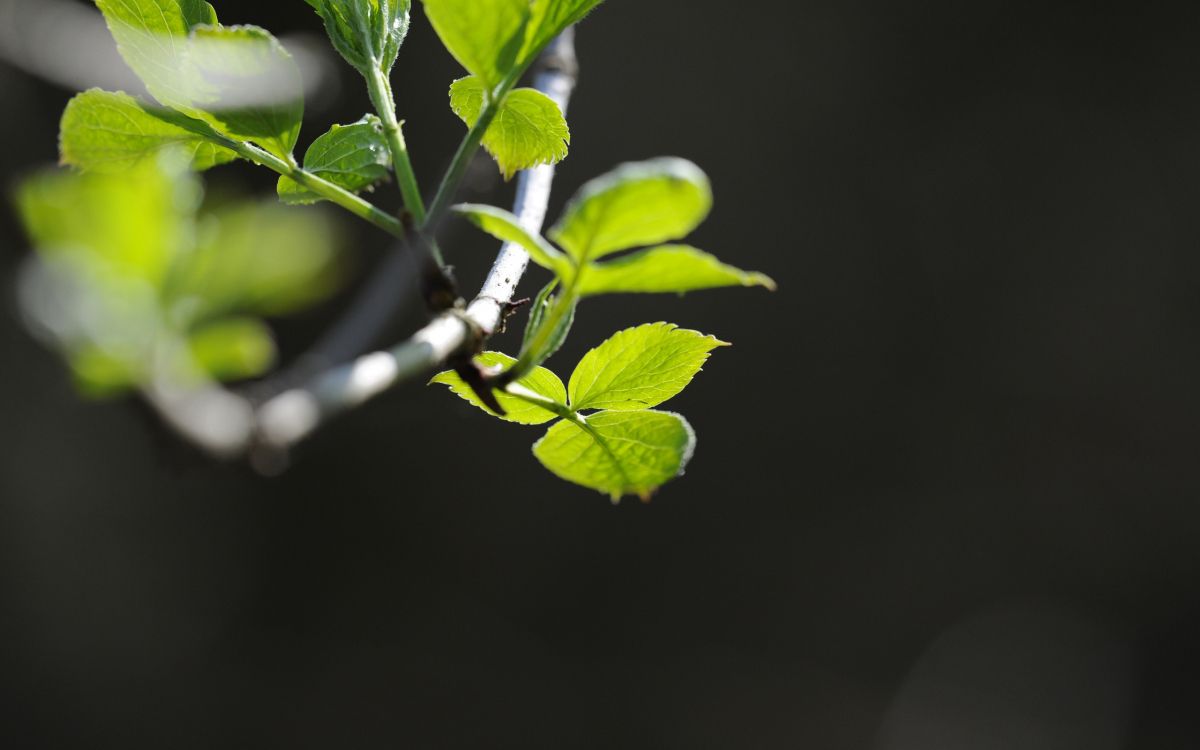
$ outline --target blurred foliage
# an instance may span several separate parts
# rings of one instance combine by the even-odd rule
[[[21,306],[31,327],[66,358],[83,392],[100,397],[163,381],[187,386],[209,378],[234,379],[257,376],[273,366],[276,345],[260,317],[294,312],[330,293],[338,280],[334,229],[321,211],[291,209],[274,203],[244,203],[212,210],[202,210],[203,191],[183,152],[167,152],[139,163],[119,175],[52,170],[30,177],[17,190],[19,215],[37,252],[22,278]]]

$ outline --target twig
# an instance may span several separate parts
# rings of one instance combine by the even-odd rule
[[[149,388],[144,395],[170,425],[183,437],[213,455],[225,458],[243,454],[256,445],[270,452],[281,452],[308,436],[328,418],[359,405],[395,385],[423,373],[456,356],[475,352],[500,326],[529,260],[527,253],[513,242],[504,244],[477,297],[464,310],[454,309],[437,315],[407,341],[387,351],[375,352],[307,378],[304,373],[350,356],[368,343],[394,311],[397,285],[405,279],[398,262],[387,262],[351,312],[300,365],[304,384],[281,392],[255,409],[250,399],[211,383],[185,393]],[[558,104],[565,114],[577,75],[572,29],[567,29],[542,53],[534,86]],[[526,229],[539,233],[545,220],[555,169],[550,164],[520,173],[513,211]]]
[[[258,411],[259,439],[267,448],[284,449],[308,436],[327,418],[364,402],[403,381],[423,373],[458,354],[475,352],[499,327],[529,261],[528,254],[516,244],[504,244],[478,295],[465,311],[453,310],[440,314],[407,341],[391,349],[370,354],[319,375],[303,387],[291,389],[267,401]],[[541,69],[534,86],[554,100],[565,113],[577,76],[572,33],[569,28],[545,51]],[[539,233],[545,221],[555,170],[552,165],[543,165],[520,174],[514,210],[525,229]]]

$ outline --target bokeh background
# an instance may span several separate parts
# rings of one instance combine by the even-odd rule
[[[134,400],[94,404],[77,399],[64,367],[21,328],[12,288],[27,245],[8,209],[0,221],[0,743],[6,747],[829,748],[898,750],[1200,747],[1200,470],[1200,61],[1197,5],[916,1],[766,2],[610,0],[578,32],[582,79],[569,115],[574,138],[550,215],[578,184],[624,160],[676,153],[701,163],[715,182],[717,207],[694,241],[732,263],[773,274],[781,288],[589,301],[556,367],[567,371],[585,350],[623,326],[665,318],[733,341],[674,404],[699,430],[697,459],[649,505],[618,505],[549,476],[528,453],[540,431],[494,422],[442,392],[411,384],[338,421],[301,449],[278,478],[211,463],[178,443]],[[445,104],[447,84],[460,73],[419,12],[393,78],[419,174],[431,184],[463,131]],[[56,158],[56,122],[71,91],[1,62],[0,172],[6,186]],[[368,103],[351,71],[332,57],[302,140],[359,116]],[[223,19],[320,39],[317,18],[297,2],[216,2]],[[468,290],[476,286],[496,248],[470,231],[455,229],[448,244]],[[279,328],[286,354],[301,352],[354,289]],[[344,221],[359,280],[387,247],[381,236]],[[274,180],[247,167],[212,172],[212,189],[269,191]],[[478,170],[472,198],[507,203],[512,190]],[[415,296],[389,336],[398,338],[422,320]]]

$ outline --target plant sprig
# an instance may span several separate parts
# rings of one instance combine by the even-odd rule
[[[389,77],[410,26],[411,0],[306,0],[319,16],[336,51],[362,75],[373,110],[352,124],[334,125],[295,158],[304,105],[298,68],[270,32],[255,26],[222,26],[212,5],[202,0],[96,0],[125,60],[145,84],[153,103],[119,92],[87,91],[72,99],[64,114],[60,137],[62,163],[92,174],[44,177],[23,192],[23,218],[61,289],[85,288],[99,316],[52,331],[79,376],[116,387],[140,387],[151,399],[172,381],[186,381],[197,366],[207,378],[236,378],[261,373],[274,349],[258,315],[276,314],[315,297],[318,265],[295,265],[296,275],[271,276],[270,264],[246,265],[248,257],[195,242],[195,206],[181,214],[154,196],[199,191],[178,165],[200,172],[240,158],[278,173],[277,197],[286,204],[333,203],[420,250],[447,279],[435,234],[452,210],[500,240],[520,247],[553,277],[536,296],[517,356],[484,351],[470,361],[457,349],[438,350],[458,367],[433,378],[489,413],[522,424],[554,423],[533,449],[539,461],[564,479],[619,497],[630,493],[645,498],[682,471],[694,450],[695,434],[683,416],[653,409],[685,388],[721,340],[663,322],[621,331],[583,357],[566,385],[543,364],[565,341],[581,301],[602,293],[680,293],[723,286],[774,286],[769,277],[735,268],[692,246],[677,244],[707,217],[713,200],[708,178],[693,163],[673,157],[627,164],[584,185],[547,235],[502,209],[478,204],[452,205],[469,163],[481,147],[492,156],[503,177],[565,159],[572,137],[561,107],[543,92],[517,85],[544,47],[599,5],[601,0],[423,0],[424,11],[446,48],[469,74],[449,85],[449,105],[468,128],[427,205],[413,169]],[[101,216],[124,194],[130,224],[148,219],[130,256],[115,231],[92,236],[71,216]],[[404,208],[388,212],[362,196],[394,176]],[[277,220],[261,212],[219,218],[231,227]],[[231,257],[243,265],[220,272]],[[472,337],[481,349],[488,330]]]

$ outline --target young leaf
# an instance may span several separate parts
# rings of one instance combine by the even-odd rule
[[[525,42],[520,55],[520,61],[527,61],[535,56],[556,36],[568,27],[577,23],[603,0],[532,0],[530,20],[526,29]]]
[[[552,293],[560,281],[556,279],[544,287],[539,293],[532,304],[526,328],[524,332],[521,353],[522,357],[528,354],[535,338],[542,328],[551,324],[546,315],[557,300]],[[555,328],[547,340],[541,352],[537,354],[537,361],[544,361],[557,352],[564,342],[575,320],[578,300],[572,302],[570,309],[554,324]]]
[[[62,163],[88,170],[107,173],[121,173],[167,149],[180,149],[188,155],[193,169],[202,170],[236,159],[236,154],[174,123],[178,115],[168,110],[153,108],[126,94],[93,89],[76,96],[68,103],[61,122],[60,145]]]
[[[439,37],[450,53],[472,74],[479,77],[488,90],[494,89],[515,67],[518,55],[524,42],[524,30],[530,14],[529,0],[424,0],[426,14]]]
[[[548,235],[578,261],[596,259],[612,252],[681,238],[691,232],[708,215],[712,200],[708,179],[696,165],[680,158],[661,158],[642,162],[625,164],[585,184],[572,198],[559,221]]]
[[[569,128],[558,105],[546,95],[534,89],[519,88],[508,92],[483,138],[482,145],[496,160],[505,179],[510,179],[518,171],[544,164],[554,164],[566,157],[570,138]],[[454,81],[450,89],[451,108],[470,128],[478,120],[483,104],[484,89],[481,80],[473,75]]]
[[[233,139],[253,141],[280,158],[289,159],[300,131],[304,100],[299,72],[291,56],[269,32],[253,26],[211,27],[202,25],[194,30],[187,48],[190,70],[194,77],[190,101],[217,129]]]
[[[552,426],[543,438],[533,445],[533,453],[545,467],[561,478],[608,494],[615,502],[628,493],[647,500],[658,487],[682,473],[694,450],[696,436],[684,417],[673,413],[653,411],[601,412],[583,418],[583,426],[565,419]]]
[[[663,403],[683,390],[700,370],[712,350],[728,344],[713,337],[665,323],[642,325],[619,332],[585,355],[572,374],[568,387],[572,409],[642,410]]]
[[[264,373],[273,365],[276,355],[274,341],[267,326],[257,319],[237,317],[224,319],[202,326],[188,337],[188,348],[193,364],[210,377],[219,380],[231,380],[255,377]]]
[[[519,245],[528,252],[532,260],[542,267],[560,274],[568,261],[561,253],[538,234],[527,231],[516,216],[500,208],[478,204],[459,204],[452,209],[464,216],[483,231],[503,242],[511,242]]]
[[[379,118],[367,114],[361,121],[347,126],[335,125],[311,144],[304,158],[305,169],[352,192],[368,189],[388,177],[391,158]],[[291,204],[312,204],[322,199],[290,178],[282,176],[278,182],[278,194],[283,202]]]
[[[185,82],[188,33],[199,24],[216,25],[216,15],[211,5],[195,0],[96,0],[96,4],[103,14],[123,59],[145,84],[150,93],[160,102],[169,106],[186,107],[190,85]]]
[[[502,392],[495,392],[497,399],[506,412],[502,419],[521,424],[533,425],[542,424],[558,418],[557,414]],[[566,404],[566,390],[558,376],[546,368],[537,367],[517,383],[560,404]],[[484,406],[470,386],[454,371],[445,371],[435,376],[430,382],[447,385],[454,393],[493,416],[499,416]],[[484,352],[475,358],[476,362],[489,367],[510,367],[516,359],[498,352]]]
[[[334,46],[345,59],[365,76],[371,76],[373,68],[387,74],[392,68],[409,27],[410,0],[306,0],[322,18],[328,34]]]
[[[635,252],[603,263],[590,263],[581,276],[578,291],[583,296],[607,293],[680,293],[711,288],[737,286],[762,286],[774,291],[776,283],[762,273],[747,272],[722,263],[714,256],[685,245],[666,245]]]

